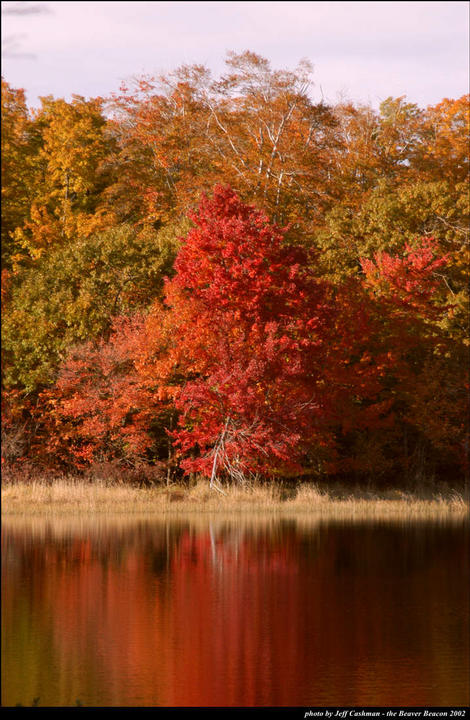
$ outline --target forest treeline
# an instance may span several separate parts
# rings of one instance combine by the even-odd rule
[[[109,98],[42,99],[39,109],[28,108],[23,91],[2,80],[2,462],[10,474],[44,470],[88,472],[105,465],[127,478],[179,479],[187,472],[228,479],[343,476],[381,481],[461,476],[467,463],[469,194],[468,179],[469,96],[446,100],[424,109],[402,97],[385,99],[378,110],[350,102],[315,102],[310,95],[312,67],[303,60],[294,71],[272,69],[267,60],[249,52],[228,54],[225,73],[215,79],[203,65],[184,66],[160,78],[140,78]]]

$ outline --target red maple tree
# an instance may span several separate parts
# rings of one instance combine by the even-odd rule
[[[332,413],[332,394],[326,387],[323,370],[326,351],[325,344],[331,324],[332,303],[325,285],[316,279],[312,270],[312,259],[304,248],[287,244],[286,229],[271,225],[263,212],[242,202],[229,187],[217,186],[211,199],[204,196],[197,211],[191,217],[194,224],[179,253],[175,265],[176,275],[166,284],[166,300],[174,330],[174,343],[165,360],[186,377],[174,401],[180,413],[179,425],[174,434],[177,445],[186,456],[180,465],[187,471],[198,471],[214,479],[218,471],[240,479],[253,473],[270,474],[299,470],[299,462],[309,447],[329,445],[329,437],[325,430],[325,421]]]

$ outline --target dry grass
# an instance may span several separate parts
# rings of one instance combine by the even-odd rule
[[[207,481],[200,481],[190,489],[182,486],[140,488],[122,484],[101,481],[87,482],[81,480],[64,478],[50,481],[36,481],[25,483],[5,483],[2,489],[2,512],[3,516],[48,514],[137,515],[171,515],[191,513],[273,513],[287,515],[302,513],[319,517],[327,516],[342,519],[399,519],[462,518],[468,514],[468,503],[461,493],[446,487],[431,491],[423,489],[408,493],[399,490],[377,491],[336,485],[330,488],[323,488],[310,484],[301,484],[293,489],[274,484],[245,487],[236,486],[224,487],[224,495],[210,488]]]

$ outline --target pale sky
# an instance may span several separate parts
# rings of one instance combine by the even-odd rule
[[[184,63],[206,64],[217,76],[223,69],[226,52],[250,50],[270,60],[274,69],[293,69],[301,58],[308,58],[314,65],[312,98],[336,102],[339,94],[356,101],[370,102],[375,106],[389,96],[404,96],[422,106],[439,102],[443,97],[457,98],[469,91],[469,2],[250,2],[158,2],[149,0],[145,2],[12,2],[2,2],[2,76],[15,88],[25,88],[30,105],[38,105],[38,96],[49,95],[69,99],[72,93],[90,97],[117,92],[122,81],[137,75],[167,72]]]

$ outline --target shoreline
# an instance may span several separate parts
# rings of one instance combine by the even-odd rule
[[[294,489],[275,484],[246,487],[224,486],[222,494],[210,488],[208,482],[199,480],[195,486],[189,488],[177,485],[170,486],[134,487],[122,484],[97,481],[92,483],[74,479],[58,479],[47,483],[41,481],[6,483],[2,486],[2,517],[48,515],[67,516],[84,514],[93,516],[114,515],[176,516],[182,514],[274,514],[280,517],[291,515],[305,514],[334,519],[418,519],[449,518],[462,519],[469,514],[469,503],[463,491],[450,488],[409,490],[394,489],[382,490],[357,487],[335,486],[323,488],[310,484],[301,484]]]

